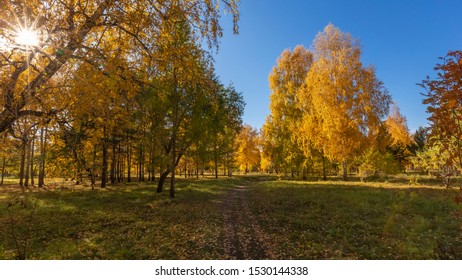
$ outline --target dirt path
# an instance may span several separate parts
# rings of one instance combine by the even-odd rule
[[[270,241],[268,237],[260,228],[255,217],[250,210],[247,197],[247,186],[240,186],[231,189],[227,192],[225,202],[223,207],[224,223],[224,250],[226,259],[276,259],[270,248]]]

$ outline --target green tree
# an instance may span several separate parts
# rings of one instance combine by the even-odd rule
[[[410,150],[411,145],[413,144],[413,140],[409,132],[406,119],[400,112],[397,104],[393,103],[388,117],[385,121],[385,125],[386,125],[390,143],[388,145],[387,150],[392,154],[394,159],[396,160],[400,167],[400,171],[404,171],[406,167],[409,163],[409,159],[412,154]]]
[[[428,128],[426,128],[421,126],[414,132],[412,136],[413,140],[413,144],[411,145],[410,150],[415,156],[418,151],[422,151],[425,148],[427,144],[428,132]]]
[[[158,75],[151,85],[150,94],[156,95],[152,100],[157,103],[156,108],[164,108],[159,112],[163,118],[159,127],[163,136],[160,140],[166,159],[166,167],[161,175],[158,183],[157,192],[162,192],[165,179],[170,173],[170,196],[174,198],[175,176],[175,169],[189,147],[203,135],[204,128],[201,124],[206,116],[206,110],[213,97],[215,84],[212,78],[212,68],[204,52],[197,43],[185,15],[180,8],[176,9],[172,8],[171,13],[160,25],[161,35],[160,45],[156,54],[161,62],[157,66]]]
[[[208,142],[210,143],[213,156],[213,162],[215,173],[215,177],[218,178],[218,171],[219,160],[222,159],[224,169],[228,168],[228,174],[230,174],[229,170],[231,169],[231,159],[233,158],[234,148],[234,140],[241,129],[242,125],[242,116],[244,112],[245,103],[243,99],[242,94],[238,93],[232,85],[225,88],[216,80],[216,85],[217,85],[215,93],[211,98],[210,106],[206,109],[209,114],[207,118],[208,122],[204,121],[203,124],[208,123],[207,128]]]

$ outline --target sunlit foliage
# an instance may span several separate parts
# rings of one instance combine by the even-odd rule
[[[236,138],[236,145],[237,149],[236,156],[236,161],[239,166],[240,170],[246,173],[253,171],[259,171],[261,158],[260,143],[259,135],[256,129],[248,125],[244,125],[241,131]]]
[[[446,160],[446,165],[462,170],[462,126],[461,122],[462,118],[462,51],[450,51],[447,56],[441,59],[442,62],[436,65],[437,76],[434,80],[429,77],[422,82],[421,86],[426,90],[424,102],[427,106],[427,111],[430,115],[429,119],[430,123],[429,142],[431,146],[437,146],[439,152]]]

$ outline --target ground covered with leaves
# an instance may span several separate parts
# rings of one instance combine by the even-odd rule
[[[132,183],[98,189],[71,187],[46,189],[23,193],[12,188],[0,188],[0,259],[273,259],[462,259],[462,217],[461,194],[459,190],[410,185],[397,182],[360,182],[322,181],[302,182],[277,180],[273,177],[249,176],[236,178],[191,180],[179,180],[177,197],[172,200],[165,194],[157,194],[152,183]]]

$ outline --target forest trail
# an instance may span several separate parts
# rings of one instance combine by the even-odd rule
[[[237,186],[227,191],[223,207],[224,223],[224,247],[225,259],[235,259],[239,260],[252,259],[256,260],[267,259],[275,259],[270,246],[270,239],[260,228],[255,217],[249,207],[247,195],[249,186]]]

